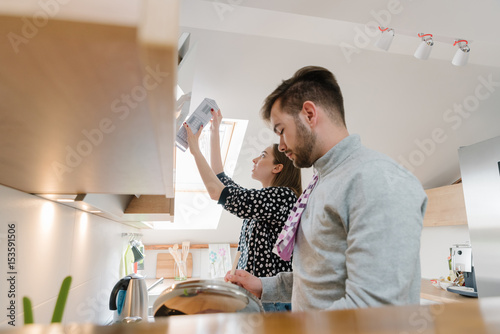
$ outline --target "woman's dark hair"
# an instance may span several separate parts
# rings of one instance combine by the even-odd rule
[[[293,161],[288,158],[285,153],[280,151],[277,144],[272,144],[272,151],[274,159],[273,164],[282,164],[283,166],[282,170],[275,176],[272,182],[271,186],[280,187],[287,187],[293,190],[298,199],[302,192],[301,177],[301,173],[299,168],[297,168],[293,165]]]

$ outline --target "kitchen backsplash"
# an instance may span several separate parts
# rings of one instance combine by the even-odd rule
[[[5,311],[10,305],[14,305],[15,311],[13,316],[4,311],[0,315],[0,328],[11,328],[11,324],[23,327],[23,317],[22,298],[27,295],[32,301],[35,324],[45,324],[50,322],[58,293],[64,277],[69,275],[73,278],[63,318],[63,323],[76,322],[89,322],[104,324],[111,318],[111,313],[108,309],[109,293],[120,277],[120,263],[123,252],[129,239],[122,237],[122,233],[139,232],[134,228],[9,188],[0,185],[0,265],[2,273],[0,308]],[[15,238],[15,248],[7,252],[8,241]],[[13,284],[3,284],[8,272]]]

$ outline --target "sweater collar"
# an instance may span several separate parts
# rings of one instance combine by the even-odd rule
[[[361,143],[360,136],[356,134],[348,136],[342,140],[333,147],[324,155],[314,162],[313,166],[317,170],[320,175],[326,174],[332,171],[344,161],[352,152],[361,147]]]

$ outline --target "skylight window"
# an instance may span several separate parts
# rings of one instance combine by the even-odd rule
[[[219,222],[222,211],[222,207],[210,198],[199,173],[194,159],[189,151],[183,152],[179,149],[176,149],[176,170],[175,199],[174,222],[146,222],[152,225],[154,229],[182,230],[201,229],[216,229]],[[232,177],[242,145],[245,132],[248,124],[248,120],[224,119],[220,127],[220,135],[221,154],[225,172],[228,176]],[[210,165],[210,125],[207,125],[201,134],[199,142],[202,153]]]
[[[183,152],[178,148],[176,148],[176,177],[175,192],[191,192],[193,191],[206,192],[205,188],[193,157],[189,151]],[[223,164],[227,161],[228,151],[231,143],[231,139],[235,126],[236,122],[224,120],[219,129],[220,145]],[[210,165],[210,126],[208,125],[203,130],[199,140],[199,145],[203,155]]]

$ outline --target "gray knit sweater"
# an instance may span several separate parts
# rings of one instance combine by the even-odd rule
[[[293,258],[293,273],[281,273],[274,277],[262,278],[263,287],[262,302],[292,301],[292,309],[296,311],[312,309],[342,309],[373,306],[413,304],[419,302],[420,284],[420,261],[419,256],[421,229],[427,201],[427,197],[418,179],[387,156],[362,146],[358,135],[349,135],[313,164],[319,175],[319,179],[310,197],[297,232]]]

